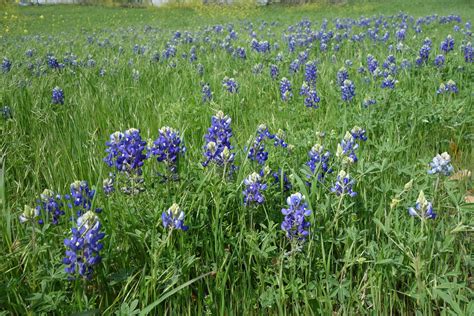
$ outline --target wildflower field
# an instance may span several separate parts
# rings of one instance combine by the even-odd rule
[[[80,6],[5,7],[1,15],[0,32],[0,315],[54,314],[63,315],[277,315],[474,315],[473,211],[474,67],[472,25],[474,6],[470,1],[416,1],[389,1],[257,7],[208,6],[166,7],[156,9]]]

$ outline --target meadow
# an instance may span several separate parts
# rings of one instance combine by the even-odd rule
[[[472,30],[474,7],[470,1],[350,1],[344,4],[319,3],[300,6],[171,6],[160,8],[130,8],[65,5],[3,8],[0,24],[0,205],[0,315],[110,315],[388,315],[474,315],[473,243],[474,93]]]

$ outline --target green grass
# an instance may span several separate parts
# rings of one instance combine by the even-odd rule
[[[455,170],[474,169],[473,64],[465,63],[461,45],[472,38],[452,30],[455,23],[423,25],[421,35],[409,29],[403,52],[393,52],[398,65],[405,58],[414,62],[425,36],[434,42],[429,65],[399,71],[396,89],[380,89],[380,80],[368,82],[356,71],[370,53],[382,64],[389,52],[386,44],[366,40],[355,44],[344,42],[338,52],[321,52],[317,41],[310,50],[309,60],[318,60],[317,91],[321,98],[319,109],[307,109],[298,93],[305,71],[290,76],[287,69],[299,51],[290,55],[281,34],[305,17],[318,31],[324,17],[329,20],[328,29],[334,29],[332,18],[398,14],[400,10],[414,16],[459,14],[465,22],[474,18],[474,5],[469,1],[404,1],[352,2],[342,5],[315,4],[298,7],[272,6],[263,8],[207,7],[177,7],[133,9],[81,6],[10,7],[0,22],[2,55],[13,61],[12,71],[0,74],[0,106],[10,105],[14,118],[0,121],[0,192],[2,216],[0,223],[0,314],[71,314],[76,313],[132,315],[132,311],[155,314],[188,314],[247,315],[280,314],[300,315],[323,314],[443,314],[468,315],[474,313],[472,273],[473,205],[463,201],[473,182],[468,178],[456,181],[427,174],[428,164],[437,153],[449,151]],[[74,180],[86,180],[98,189],[93,206],[104,208],[99,217],[106,235],[101,260],[91,280],[69,281],[61,262],[65,251],[64,241],[73,225],[65,215],[59,225],[18,222],[25,205],[35,207],[35,201],[46,188],[65,195]],[[156,138],[162,125],[179,129],[188,152],[179,162],[180,182],[161,183],[155,173],[164,167],[151,158],[144,165],[145,191],[133,197],[117,192],[107,198],[102,191],[102,182],[113,170],[104,163],[106,143],[111,133],[137,127],[145,140]],[[250,209],[242,204],[243,179],[261,167],[247,159],[245,148],[252,144],[258,124],[265,123],[272,132],[283,129],[292,151],[267,145],[269,167],[289,174],[294,188],[289,193],[271,184],[265,192],[266,204]],[[213,52],[208,43],[177,44],[176,67],[150,61],[153,51],[161,52],[176,30],[194,32],[219,24],[232,23],[240,37],[231,45],[246,47],[247,60],[236,59],[218,46]],[[212,116],[220,109],[232,118],[234,152],[239,168],[232,179],[223,178],[220,168],[202,168],[204,138]],[[338,142],[355,124],[366,129],[368,138],[357,151],[359,161],[348,169],[356,181],[356,198],[340,198],[329,191],[342,165],[335,155]],[[298,191],[304,194],[312,211],[310,236],[301,251],[288,255],[291,246],[280,226],[287,195]],[[319,141],[333,154],[333,171],[324,185],[306,186],[308,150]],[[279,76],[291,79],[294,97],[287,103],[280,101],[279,82],[270,78],[268,66],[279,51],[284,53]],[[68,51],[86,62],[89,54],[97,63],[96,67],[67,67],[61,71],[48,70],[44,57],[50,52],[61,61]],[[163,230],[161,214],[176,201],[186,213],[187,232]],[[348,72],[356,87],[356,98],[343,105],[335,75],[349,58],[353,63]],[[414,205],[422,189],[438,215],[434,221],[407,216],[407,208]],[[250,50],[249,21],[260,38],[281,45],[266,56]],[[448,33],[455,37],[455,49],[446,56],[446,65],[439,70],[432,63]],[[450,79],[455,81],[460,93],[453,95],[436,95],[437,87]],[[239,94],[231,95],[221,88],[224,76],[234,77],[240,85]],[[57,85],[65,91],[65,105],[51,105],[51,89]],[[209,83],[214,94],[212,103],[201,102],[201,82]],[[198,60],[193,64],[180,57],[196,45]],[[40,77],[27,70],[27,62],[39,60]],[[135,43],[149,47],[145,55],[132,54]],[[377,99],[377,104],[366,108],[361,105],[366,95]],[[252,67],[259,62],[265,66],[261,75],[252,74]],[[223,39],[226,34],[209,33],[210,40]],[[28,48],[37,51],[31,60],[23,54]],[[197,62],[205,67],[202,78],[196,70]],[[138,82],[132,79],[133,68],[141,73]],[[317,137],[317,131],[327,132],[324,140]],[[104,78],[98,75],[100,67],[107,69]],[[396,46],[392,27],[389,42]],[[96,45],[108,38],[110,46]],[[403,189],[412,180],[412,188]]]

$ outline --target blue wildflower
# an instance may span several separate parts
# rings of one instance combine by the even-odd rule
[[[172,128],[168,127],[162,127],[159,131],[159,135],[157,139],[153,142],[153,146],[150,150],[151,154],[155,156],[158,162],[164,162],[171,173],[176,173],[178,160],[180,156],[184,155],[186,148],[182,143],[181,138],[179,132]]]
[[[341,94],[342,100],[346,102],[350,102],[355,96],[355,86],[352,81],[348,80],[344,80],[343,84],[341,86]]]
[[[222,82],[223,87],[229,92],[232,93],[238,93],[239,86],[237,82],[236,82],[234,78],[231,78],[225,77]]]
[[[307,82],[305,81],[302,86],[299,94],[305,96],[304,102],[304,106],[316,109],[319,107],[318,104],[320,102],[320,98],[317,93],[315,89],[311,89]]]
[[[430,166],[430,170],[428,170],[427,174],[441,174],[447,176],[451,175],[454,171],[454,169],[452,165],[451,164],[451,159],[450,155],[446,152],[441,153],[443,154],[437,154],[432,160],[429,165]]]
[[[284,216],[285,214],[284,220],[281,225],[282,230],[286,231],[286,236],[291,240],[295,240],[299,241],[304,242],[309,234],[309,228],[310,224],[306,218],[311,214],[311,210],[309,210],[305,198],[302,194],[298,192],[291,195],[287,199],[288,208],[283,208],[281,211]]]
[[[472,45],[471,42],[469,42],[463,47],[464,57],[465,62],[470,63],[474,62],[474,50]]]
[[[2,107],[1,106],[0,111],[1,115],[4,120],[7,120],[12,118],[12,112],[10,107],[6,105]]]
[[[188,231],[188,226],[184,226],[184,219],[185,215],[184,211],[181,210],[178,204],[174,203],[173,204],[167,211],[166,211],[162,213],[162,222],[165,229],[171,229],[169,230],[178,229],[184,231]]]
[[[63,208],[63,204],[61,195],[55,193],[48,189],[45,189],[41,195],[40,193],[40,199],[37,200],[36,210],[41,213],[42,212],[46,212],[50,217],[51,215],[51,220],[54,225],[58,224],[61,216],[65,215],[65,212]],[[43,219],[39,219],[39,224],[43,224]]]
[[[76,226],[71,229],[72,237],[64,240],[64,243],[67,248],[65,257],[62,262],[66,265],[65,271],[73,276],[78,275],[89,280],[92,276],[95,266],[101,262],[100,252],[103,247],[103,244],[99,242],[104,238],[105,233],[101,232],[101,224],[97,216],[93,212],[89,211],[77,219]]]
[[[337,157],[341,157],[345,163],[354,163],[358,161],[358,159],[355,153],[355,150],[357,150],[359,146],[356,142],[356,138],[349,132],[346,132],[345,136],[344,137],[338,145],[336,155]],[[356,136],[358,136],[363,137],[363,133],[360,134]]]
[[[336,179],[336,181],[334,185],[330,190],[338,196],[344,195],[348,195],[351,197],[355,197],[358,193],[353,191],[354,180],[343,170],[341,170],[338,175]]]
[[[280,92],[281,98],[283,101],[287,101],[292,98],[293,94],[292,93],[291,82],[285,77],[281,79],[280,84]]]
[[[270,75],[273,80],[277,79],[279,75],[279,69],[277,65],[271,64],[270,67]]]
[[[436,218],[436,214],[433,209],[432,203],[427,201],[423,192],[424,191],[420,191],[415,207],[410,207],[408,210],[409,215],[420,217],[418,218],[434,219]]]
[[[209,83],[202,83],[201,86],[202,86],[201,90],[202,96],[202,102],[204,103],[208,102],[212,100],[212,92]]]
[[[261,182],[261,176],[255,172],[250,175],[244,180],[245,189],[243,191],[244,198],[244,202],[245,206],[249,206],[263,204],[265,200],[264,196],[262,195],[262,191],[266,190],[267,185]]]
[[[349,77],[347,69],[344,67],[342,67],[337,73],[336,79],[339,86],[341,86],[345,83],[343,82],[349,78]]]
[[[52,91],[52,104],[59,104],[63,105],[64,103],[64,93],[62,89],[56,86]]]
[[[4,57],[2,63],[2,72],[4,73],[8,73],[11,69],[12,64],[10,60],[8,58]]]
[[[455,82],[453,80],[449,80],[446,84],[442,83],[440,85],[437,91],[437,94],[444,94],[450,92],[455,94],[458,93],[458,89]]]
[[[328,150],[324,151],[324,147],[319,144],[315,144],[312,148],[308,153],[309,159],[306,164],[310,169],[312,174],[317,176],[317,181],[323,181],[326,174],[330,174],[333,170],[329,165],[331,153]],[[306,177],[310,178],[310,174]]]
[[[205,168],[211,162],[213,162],[220,166],[225,166],[230,163],[233,167],[234,155],[231,151],[233,147],[230,142],[230,138],[232,137],[231,118],[223,113],[222,111],[218,111],[215,116],[212,116],[210,129],[208,127],[208,133],[204,136],[206,143],[203,148],[204,152],[205,160],[202,164]]]
[[[385,78],[384,79],[381,85],[381,88],[387,88],[394,89],[396,84],[398,81],[394,79],[391,75],[390,75]]]
[[[434,64],[438,67],[440,67],[444,65],[445,61],[445,56],[443,55],[438,55],[435,57]]]
[[[450,51],[454,50],[454,37],[453,39],[451,35],[448,35],[445,40],[441,43],[440,47],[442,51],[446,54]]]

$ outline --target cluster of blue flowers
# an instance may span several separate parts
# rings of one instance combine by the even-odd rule
[[[101,262],[100,251],[103,247],[103,244],[99,242],[104,238],[105,233],[101,232],[101,224],[97,216],[93,212],[89,211],[77,219],[76,226],[71,229],[71,237],[64,240],[64,244],[67,248],[63,262],[66,266],[65,271],[70,274],[72,279],[73,278],[78,275],[89,280],[92,276],[94,267]]]
[[[306,218],[311,215],[311,211],[308,207],[307,203],[305,202],[305,198],[302,194],[298,192],[291,195],[287,199],[288,208],[283,208],[281,213],[285,216],[280,228],[285,231],[287,237],[291,240],[295,240],[300,242],[304,242],[309,234],[309,230],[310,224]]]
[[[454,40],[452,36],[450,35],[448,35],[445,40],[441,43],[440,48],[445,54],[446,54],[451,51],[454,50]]]
[[[438,94],[455,93],[454,94],[458,93],[458,89],[455,82],[453,80],[449,80],[445,85],[445,83],[441,83],[437,91],[437,95]]]
[[[285,77],[281,79],[280,84],[280,92],[281,98],[283,101],[287,101],[293,97],[291,83],[286,77]]]
[[[232,137],[231,118],[223,113],[222,111],[218,111],[211,119],[211,126],[208,130],[208,132],[205,136],[206,143],[203,148],[205,160],[202,164],[205,168],[212,162],[220,166],[231,166],[231,170],[234,168],[233,163],[235,154],[232,153],[233,146],[231,146],[230,139]]]
[[[238,93],[239,86],[237,82],[236,82],[234,78],[231,78],[225,77],[222,82],[222,84],[225,90],[231,93]]]
[[[357,194],[357,192],[353,191],[353,186],[355,182],[350,176],[350,175],[343,170],[341,170],[337,176],[336,181],[334,185],[330,190],[338,196],[344,195],[348,195],[351,197],[355,197]]]
[[[167,211],[166,211],[162,213],[162,222],[165,229],[169,229],[171,230],[176,229],[184,231],[188,231],[188,226],[184,226],[184,219],[185,215],[184,211],[181,210],[178,204],[174,203],[173,204]]]
[[[48,189],[45,189],[36,202],[36,209],[39,214],[44,215],[51,217],[51,222],[56,225],[59,223],[59,219],[65,214],[64,208],[64,204],[62,200],[62,196],[60,194],[56,194],[52,191]],[[38,221],[39,224],[44,224],[44,221],[41,217]]]
[[[409,215],[428,219],[434,219],[436,218],[436,214],[433,209],[432,203],[427,201],[423,192],[424,191],[420,191],[420,193],[416,202],[415,207],[411,207],[408,209]]]
[[[308,153],[309,159],[306,164],[310,169],[312,174],[316,176],[318,181],[320,182],[324,181],[325,175],[333,172],[332,168],[329,166],[331,154],[329,150],[325,151],[323,146],[319,143],[314,145]],[[308,179],[312,175],[307,175]],[[308,182],[309,186],[312,183]]]
[[[79,217],[90,210],[91,210],[92,202],[96,193],[95,189],[90,188],[87,181],[74,181],[70,186],[70,194],[63,195],[68,202],[68,207],[76,212],[76,216]],[[102,211],[99,207],[94,210],[97,214]]]
[[[350,80],[347,80],[346,78],[341,86],[341,96],[343,101],[345,102],[349,102],[354,98],[356,94],[355,91],[355,87],[354,83]]]
[[[261,192],[267,189],[267,185],[261,182],[262,178],[259,174],[254,172],[250,175],[244,180],[245,189],[243,190],[244,200],[244,205],[249,206],[263,204],[265,200],[264,196]]]
[[[159,135],[157,139],[153,142],[153,145],[150,150],[151,154],[156,157],[157,161],[165,163],[168,169],[172,174],[176,174],[177,170],[177,165],[179,157],[185,153],[186,147],[182,143],[180,135],[178,131],[170,127],[162,127],[159,131]]]
[[[51,99],[52,104],[59,104],[63,105],[64,103],[64,93],[62,89],[58,87],[54,87],[52,91],[52,101]]]
[[[287,149],[288,145],[284,140],[284,135],[283,131],[279,130],[276,135],[271,133],[268,128],[265,124],[260,124],[257,130],[257,135],[255,140],[252,146],[249,151],[248,156],[249,159],[257,162],[262,165],[267,161],[268,157],[268,153],[265,149],[265,140],[268,139],[272,140],[275,147],[280,146]]]
[[[443,154],[437,154],[432,160],[429,165],[430,166],[430,170],[428,170],[428,174],[441,174],[447,176],[451,175],[453,173],[454,169],[451,163],[451,159],[450,155],[446,152],[441,153]]]

